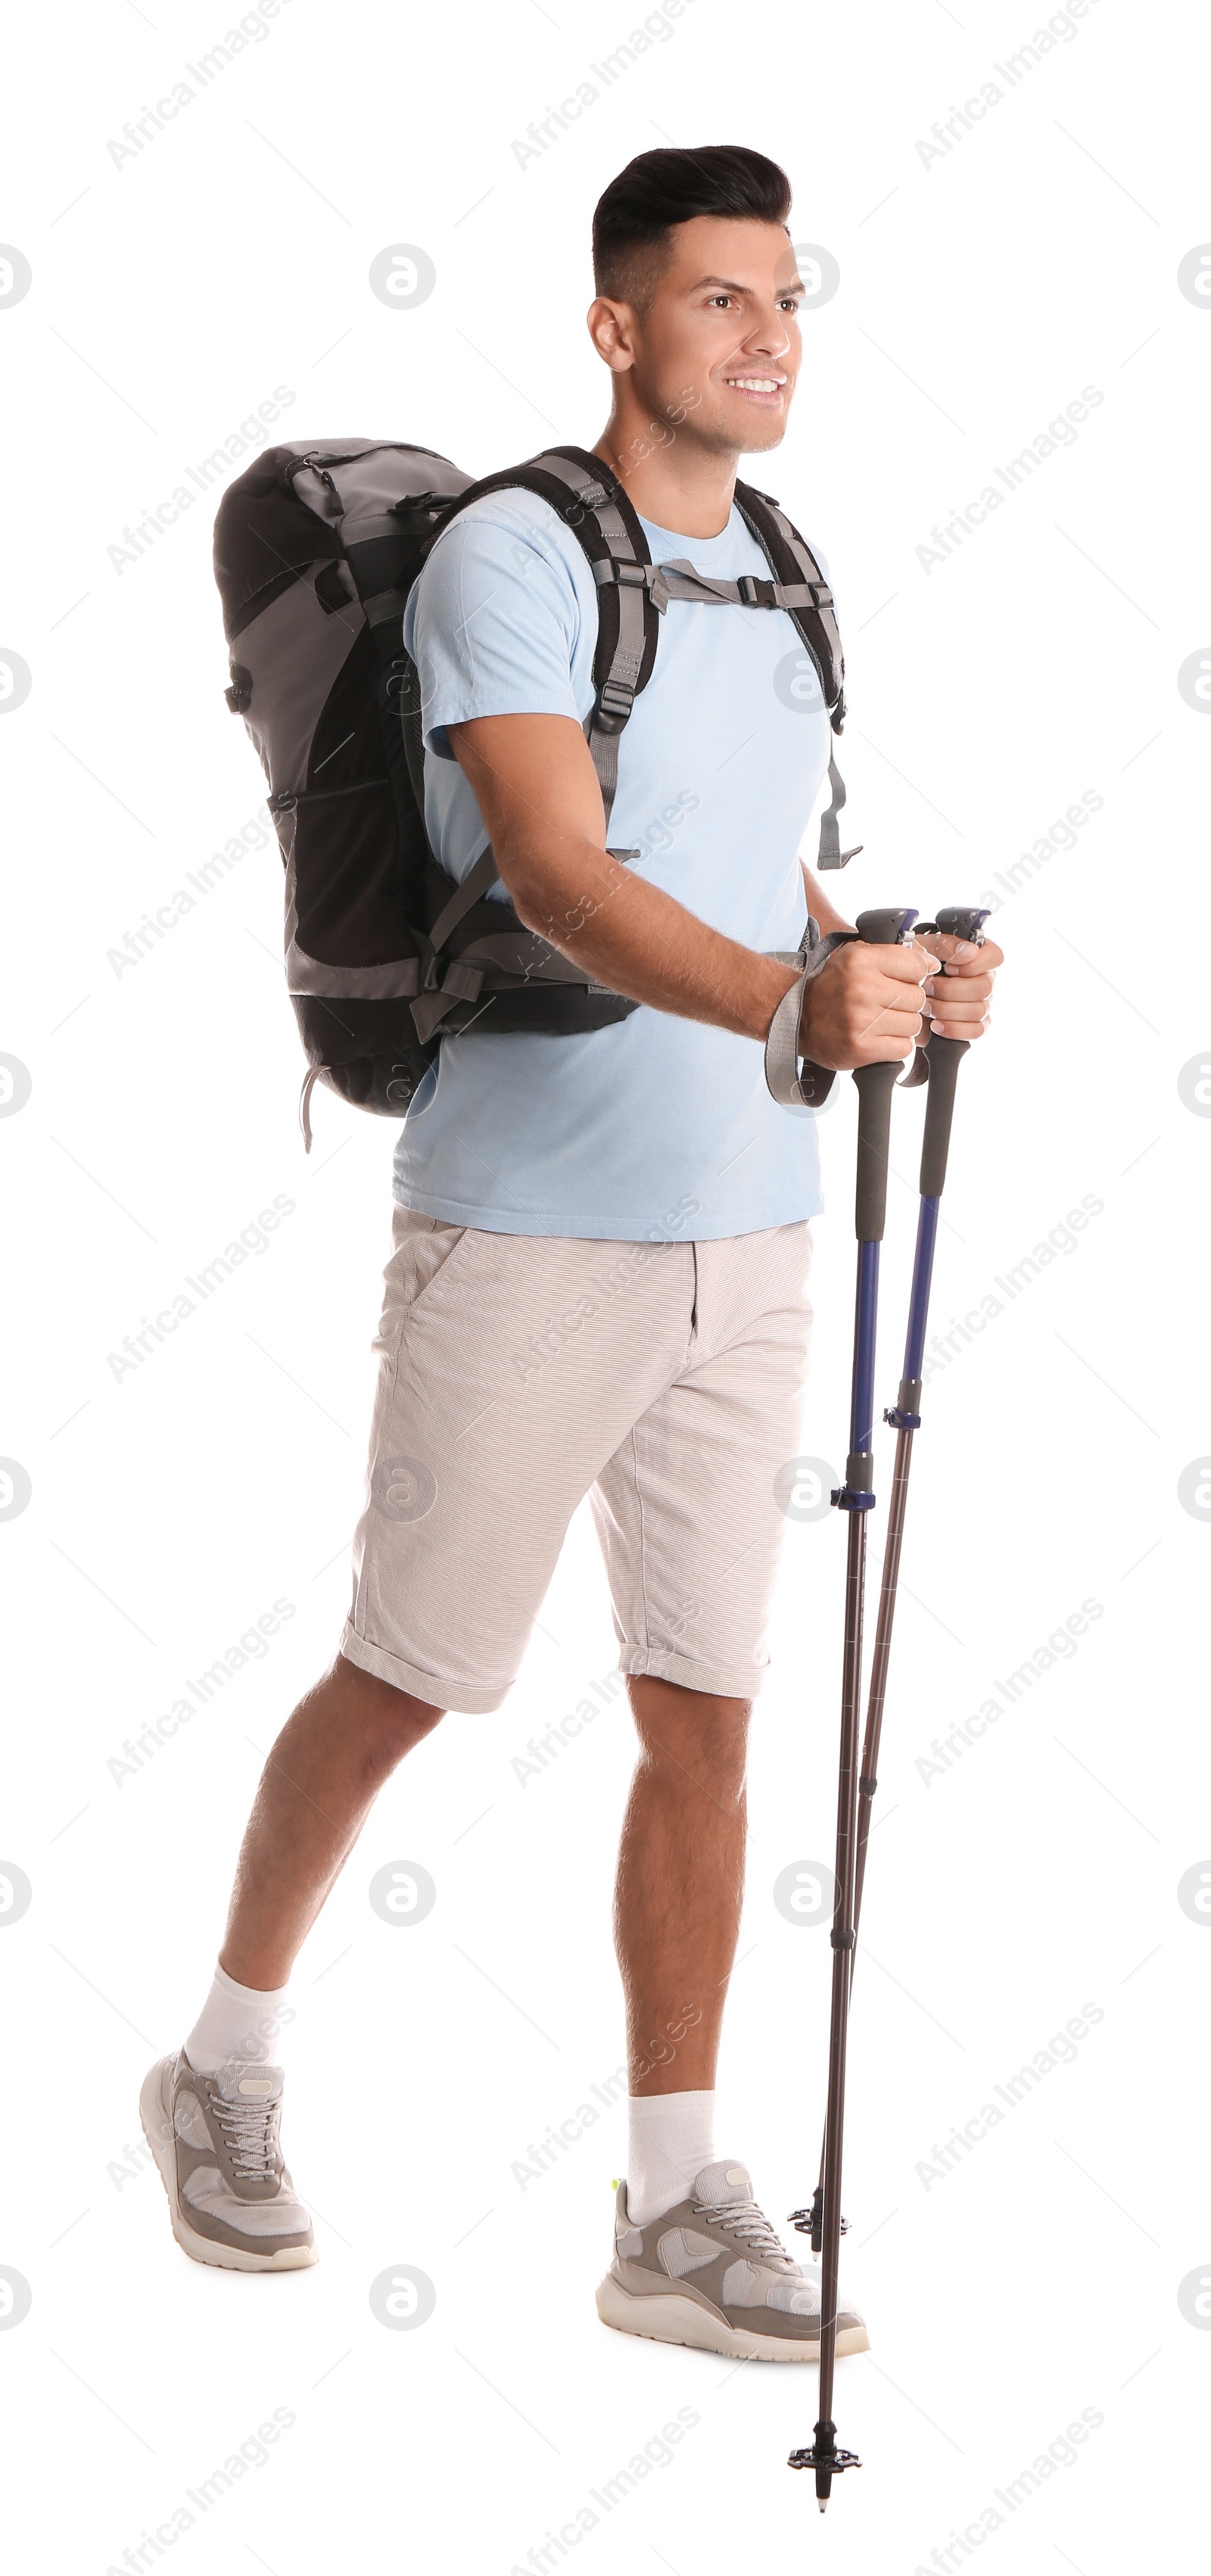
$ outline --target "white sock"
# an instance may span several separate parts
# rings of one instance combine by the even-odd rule
[[[627,2170],[627,2209],[634,2223],[643,2226],[686,2197],[701,2170],[714,2161],[714,2089],[677,2092],[647,2097],[628,2097],[629,2136]]]
[[[240,1984],[217,1964],[212,1986],[201,2013],[185,2041],[185,2055],[196,2071],[212,2073],[224,2065],[239,2062],[280,2063],[276,2044],[284,2020],[294,2018],[286,2009],[289,1989],[257,1990]]]

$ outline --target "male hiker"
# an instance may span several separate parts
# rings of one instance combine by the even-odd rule
[[[278,2036],[291,1966],[387,1777],[447,1712],[494,1712],[515,1679],[574,1509],[591,1494],[640,1749],[619,1855],[615,1931],[629,2026],[629,2148],[599,2313],[613,2327],[737,2356],[806,2361],[819,2353],[820,2289],[788,2256],[754,2198],[745,2166],[716,2155],[711,2113],[721,2012],[736,1941],[743,1872],[746,1724],[765,1671],[767,1617],[782,1527],[774,1478],[797,1447],[808,1328],[809,1221],[820,1207],[815,1122],[774,1105],[762,1053],[806,919],[799,844],[828,762],[828,715],[788,682],[806,663],[789,614],[669,602],[653,674],[623,736],[610,834],[583,724],[594,703],[595,586],[577,539],[533,493],[481,497],[440,534],[410,599],[404,636],[422,677],[427,825],[442,866],[460,883],[487,844],[522,921],[640,1009],[583,1035],[465,1033],[446,1039],[409,1112],[399,1146],[366,1509],[356,1537],[353,1603],[338,1655],[277,1738],[248,1825],[215,1983],[181,2051],[151,2070],[142,2103],[181,2246],[197,2260],[241,2270],[288,2269],[314,2260],[311,2223],[281,2158]],[[595,213],[591,337],[612,378],[612,412],[597,449],[639,512],[652,556],[731,581],[770,569],[732,502],[738,459],[782,440],[802,354],[785,174],[755,151],[647,152],[608,188]],[[999,951],[934,939],[928,949],[841,945],[805,987],[799,1051],[834,1069],[908,1057],[923,1024],[968,1040],[981,1034]],[[824,931],[847,927],[813,876],[807,906]],[[844,2311],[838,2350],[865,2348],[862,2319]]]

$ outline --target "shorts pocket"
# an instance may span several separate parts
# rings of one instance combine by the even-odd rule
[[[456,1270],[461,1266],[474,1239],[475,1230],[408,1212],[407,1256],[404,1269],[404,1295],[407,1315],[414,1314],[428,1299],[441,1294]]]

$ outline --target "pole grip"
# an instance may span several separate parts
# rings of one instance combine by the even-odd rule
[[[969,1042],[932,1035],[928,1043],[929,1074],[919,1187],[922,1198],[939,1198],[944,1188],[958,1068]],[[983,942],[982,924],[988,917],[987,908],[949,906],[939,911],[937,931],[982,946]]]
[[[901,944],[906,940],[917,915],[916,907],[899,906],[865,911],[858,915],[856,924],[857,936],[867,944],[893,945]]]
[[[951,906],[942,909],[937,916],[937,931],[978,945],[982,944],[982,924],[989,916],[988,908]]]
[[[968,1048],[968,1042],[934,1035],[929,1040],[929,1069],[919,1186],[922,1198],[940,1198],[945,1182],[956,1085],[959,1065]]]
[[[860,1066],[853,1075],[859,1098],[855,1231],[859,1242],[881,1242],[885,1223],[891,1095],[902,1068],[897,1061]],[[906,940],[917,917],[916,908],[902,906],[866,911],[857,916],[857,936],[867,944],[898,945]]]
[[[880,1243],[883,1238],[885,1223],[891,1105],[892,1096],[901,1068],[897,1061],[860,1066],[852,1076],[859,1096],[855,1222],[858,1242]]]

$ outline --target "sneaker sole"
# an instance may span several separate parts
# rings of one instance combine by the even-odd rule
[[[140,2117],[144,2135],[161,2177],[168,2201],[173,2234],[179,2246],[192,2260],[211,2266],[246,2272],[282,2272],[311,2265],[319,2259],[315,2245],[280,2249],[269,2256],[218,2243],[195,2232],[183,2215],[177,2190],[171,2113],[163,2092],[164,2075],[176,2062],[169,2057],[151,2068],[140,2094]]]
[[[704,2309],[673,2294],[632,2295],[607,2274],[595,2293],[598,2316],[608,2326],[644,2338],[714,2352],[726,2357],[796,2363],[819,2363],[819,2342],[799,2342],[729,2327],[711,2318]],[[866,2325],[856,2325],[839,2331],[836,2346],[838,2357],[859,2353],[870,2348]]]

